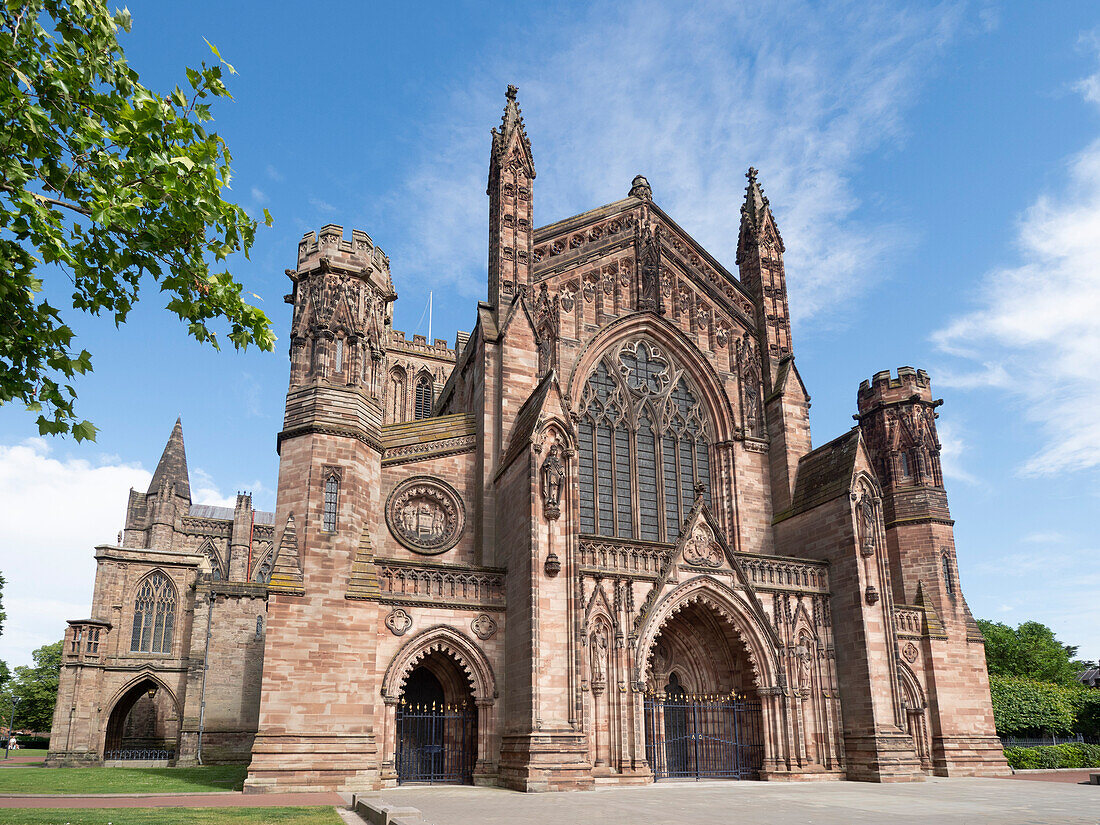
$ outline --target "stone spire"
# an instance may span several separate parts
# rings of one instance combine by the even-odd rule
[[[780,362],[793,354],[783,255],[785,248],[767,198],[757,178],[758,171],[751,166],[746,174],[748,181],[744,202],[741,208],[741,219],[736,261],[742,283],[753,297],[757,310],[757,327],[766,393],[770,392],[778,371]]]
[[[148,491],[150,495],[155,494],[167,483],[175,494],[190,501],[191,496],[181,419],[177,419],[152,478]]]
[[[527,289],[531,281],[531,259],[533,251],[533,182],[535,174],[531,147],[517,101],[517,87],[509,85],[506,94],[506,102],[500,129],[493,129],[487,192],[489,199],[489,243],[488,302],[499,309],[508,307],[517,294]]]

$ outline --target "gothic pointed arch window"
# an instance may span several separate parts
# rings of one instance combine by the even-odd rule
[[[434,391],[432,381],[429,375],[422,373],[417,380],[415,388],[414,418],[418,420],[426,418],[430,416],[434,399]]]
[[[405,371],[398,366],[391,371],[387,390],[389,399],[388,404],[389,417],[390,422],[400,422],[406,420],[406,378]]]
[[[710,467],[708,418],[687,378],[655,344],[645,340],[631,342],[600,360],[584,386],[581,402],[582,414],[578,424],[581,533],[656,541],[675,541],[694,503],[696,487],[701,487],[705,502],[710,506]]]
[[[955,581],[950,556],[948,552],[942,552],[941,560],[945,590],[948,595],[953,597],[955,594]]]
[[[139,586],[135,600],[131,645],[131,651],[164,654],[170,653],[173,636],[176,601],[176,592],[171,580],[158,569],[145,578]]]
[[[323,532],[335,532],[337,527],[337,511],[339,492],[339,476],[333,471],[326,478],[324,488],[323,513]]]

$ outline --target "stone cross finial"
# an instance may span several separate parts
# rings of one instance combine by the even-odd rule
[[[516,101],[518,92],[518,87],[512,84],[508,84],[506,94],[507,99],[512,101]]]
[[[746,177],[750,183],[756,182],[758,171],[755,167],[750,167],[746,173]]]

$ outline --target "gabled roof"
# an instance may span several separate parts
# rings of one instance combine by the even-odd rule
[[[789,516],[807,511],[848,493],[855,470],[860,441],[860,429],[856,427],[847,433],[825,444],[802,457],[798,465],[796,483],[791,507],[783,516]]]
[[[500,464],[501,470],[509,466],[519,453],[529,444],[538,424],[540,416],[552,385],[556,378],[555,370],[550,370],[539,383],[517,413],[512,429],[507,452]]]

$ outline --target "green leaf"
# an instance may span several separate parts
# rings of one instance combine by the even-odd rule
[[[195,165],[191,159],[185,156],[178,156],[171,158],[171,162],[176,163],[185,167],[189,171],[193,169]]]
[[[73,435],[76,441],[90,440],[95,441],[97,433],[97,428],[89,421],[85,420],[77,424],[73,425],[72,430]]]

